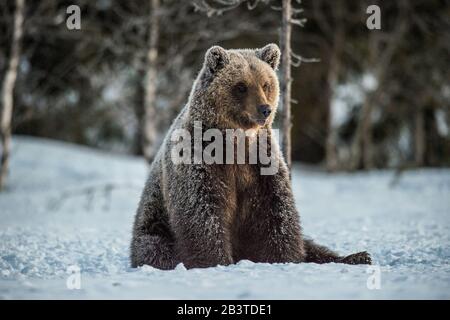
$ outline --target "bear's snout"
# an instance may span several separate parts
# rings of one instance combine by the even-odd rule
[[[270,106],[270,105],[265,104],[263,105],[259,105],[257,109],[258,109],[259,114],[263,116],[265,120],[266,119],[270,116],[271,112],[272,114],[272,110]]]

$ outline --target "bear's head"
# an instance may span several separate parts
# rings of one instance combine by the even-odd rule
[[[200,110],[196,110],[202,115],[197,119],[222,129],[257,129],[270,126],[274,118],[279,99],[279,85],[276,73],[280,59],[280,51],[277,45],[269,44],[262,48],[254,50],[250,49],[226,50],[218,46],[211,47],[206,53],[203,67],[194,86],[191,98],[195,101],[194,105],[199,106]]]

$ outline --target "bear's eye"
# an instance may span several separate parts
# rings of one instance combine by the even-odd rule
[[[237,83],[234,87],[234,91],[240,94],[245,94],[247,91],[248,90],[246,84],[242,82]]]
[[[263,86],[264,93],[265,92],[267,93],[270,92],[270,84],[267,82],[265,82]]]

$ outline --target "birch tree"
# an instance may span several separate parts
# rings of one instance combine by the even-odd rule
[[[282,0],[282,16],[280,40],[281,60],[280,85],[282,137],[281,147],[287,164],[289,169],[291,168],[291,129],[292,125],[291,114],[291,85],[292,81],[291,72],[291,42],[292,24],[291,26],[292,9],[291,0]]]
[[[158,13],[160,6],[160,0],[150,0],[150,23],[149,42],[147,56],[147,71],[144,90],[144,107],[143,138],[143,150],[144,156],[149,163],[151,163],[157,151],[157,124],[156,99],[157,77],[157,66],[158,50],[159,28]]]
[[[0,174],[0,191],[4,188],[8,171],[9,164],[11,137],[11,126],[14,103],[14,89],[16,81],[18,67],[20,59],[21,49],[21,42],[23,34],[23,24],[24,18],[25,0],[16,0],[16,6],[15,10],[13,32],[9,61],[2,88],[2,105],[1,122],[0,126],[1,134],[2,150]]]

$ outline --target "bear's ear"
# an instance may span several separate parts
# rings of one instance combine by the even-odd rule
[[[213,46],[206,52],[205,59],[205,65],[212,74],[216,73],[218,71],[224,67],[229,63],[229,56],[225,49],[219,46]]]
[[[260,49],[257,49],[256,52],[257,57],[269,64],[275,71],[278,67],[280,60],[281,53],[279,47],[275,44],[272,43],[267,45]]]

